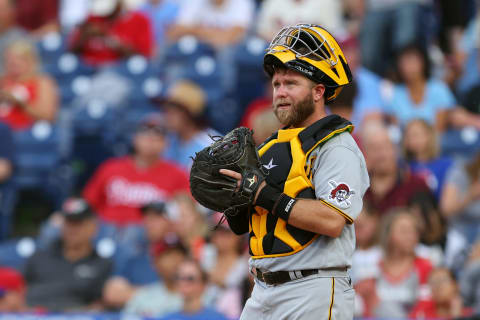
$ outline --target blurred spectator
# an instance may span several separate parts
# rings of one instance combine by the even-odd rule
[[[156,48],[157,48],[157,54],[165,50],[166,40],[166,34],[167,30],[175,21],[177,17],[179,10],[179,5],[178,1],[172,0],[149,0],[140,7],[140,11],[147,16],[150,20],[152,24]]]
[[[462,106],[453,110],[452,109],[451,120],[452,125],[458,128],[468,127],[472,127],[480,131],[480,83],[470,89],[465,95],[462,102]]]
[[[345,27],[348,33],[356,36],[359,35],[364,15],[365,7],[365,1],[351,0],[343,0],[343,7],[345,23]]]
[[[141,288],[138,290],[128,302],[123,312],[130,314],[135,314],[140,316],[155,317],[161,317],[170,313],[180,311],[183,303],[182,299],[176,291],[175,282],[175,277],[178,266],[186,259],[186,252],[184,247],[178,243],[160,242],[155,245],[152,249],[152,253],[156,270],[161,281]]]
[[[16,19],[18,24],[30,32],[35,38],[40,38],[49,33],[59,31],[58,17],[59,5],[59,0],[15,0],[16,14]]]
[[[62,32],[69,33],[75,27],[80,24],[84,22],[88,15],[90,7],[91,0],[60,0],[59,11],[59,21],[61,26]]]
[[[460,274],[459,282],[460,286],[460,291],[466,305],[473,308],[476,314],[480,314],[480,242],[477,241],[475,245],[473,246],[469,256],[469,258],[463,270]]]
[[[238,43],[244,36],[252,21],[254,12],[254,6],[252,0],[194,0],[181,3],[178,19],[174,25],[169,29],[169,36],[172,40],[176,40],[185,35],[192,35],[198,38],[202,42],[209,44],[218,49]]]
[[[0,61],[3,61],[0,64],[0,75],[4,73],[3,62],[4,60],[3,55],[7,47],[10,43],[20,39],[23,39],[27,37],[27,33],[21,28],[16,24],[15,15],[15,0],[0,0]]]
[[[208,276],[198,263],[193,260],[184,262],[178,266],[178,271],[176,275],[176,281],[177,289],[184,301],[183,310],[179,312],[171,314],[160,319],[164,320],[193,320],[198,319],[221,320],[227,320],[223,315],[204,306],[203,296],[208,283]]]
[[[298,23],[304,23],[321,25],[335,35],[338,35],[345,31],[344,29],[342,5],[342,1],[330,0],[263,0],[260,6],[257,22],[257,32],[260,36],[270,42],[278,31],[282,28],[288,25],[294,25]]]
[[[150,21],[144,14],[137,11],[128,11],[123,8],[123,0],[91,0],[90,13],[86,21],[77,27],[72,33],[70,43],[70,47],[73,52],[80,55],[87,63],[98,65],[114,62],[133,55],[139,54],[149,58],[153,53],[153,35]]]
[[[387,130],[381,123],[371,122],[364,126],[361,135],[361,143],[369,171],[370,179],[370,187],[364,195],[364,201],[369,202],[373,209],[383,216],[389,209],[401,206],[407,206],[413,203],[414,198],[419,197],[420,194],[426,194],[425,198],[429,199],[428,195],[430,191],[424,180],[414,174],[407,168],[399,163],[398,156],[396,148],[391,139]]]
[[[480,82],[480,56],[479,52],[480,46],[480,6],[477,1],[476,5],[477,7],[476,14],[469,22],[461,37],[453,37],[453,49],[452,60],[449,71],[451,72],[446,77],[450,84],[456,87],[457,94],[461,97],[473,87]],[[461,38],[458,40],[455,38]]]
[[[188,172],[192,164],[192,158],[199,151],[208,146],[213,142],[210,136],[217,136],[220,134],[206,126],[205,112],[207,100],[205,92],[196,84],[187,80],[180,80],[171,86],[164,101],[161,105],[165,112],[165,123],[169,132],[167,136],[167,147],[165,153],[165,158],[178,164]]]
[[[164,242],[172,228],[171,222],[167,214],[167,210],[164,202],[154,201],[147,204],[141,208],[142,216],[142,226],[145,234],[145,238],[132,243],[125,243],[124,246],[130,255],[124,263],[115,271],[115,276],[109,279],[106,284],[103,291],[104,302],[111,309],[121,309],[130,300],[137,289],[142,286],[157,283],[160,279],[158,277],[159,274],[152,254],[156,252],[157,244]]]
[[[84,200],[79,198],[70,198],[65,201],[62,208],[62,213],[64,218],[61,239],[45,250],[38,251],[27,260],[25,268],[25,277],[27,284],[27,303],[31,306],[41,306],[50,311],[83,310],[91,308],[100,301],[102,287],[112,270],[112,261],[99,256],[92,245],[92,241],[96,233],[97,227],[97,221],[94,214]]]
[[[467,162],[460,161],[453,166],[449,171],[446,178],[445,185],[441,198],[440,205],[443,214],[448,220],[449,231],[447,237],[446,257],[448,266],[455,269],[462,266],[465,259],[460,256],[466,250],[477,240],[480,234],[478,226],[480,221],[480,152],[475,157]],[[462,246],[454,245],[461,240]]]
[[[218,311],[225,315],[230,319],[238,319],[243,309],[242,298],[242,286],[244,281],[248,276],[248,262],[245,256],[241,255],[245,252],[246,246],[245,238],[236,236],[230,229],[225,221],[221,224],[218,224],[211,235],[211,242],[215,249],[215,261],[212,267],[208,271],[210,284],[206,292],[209,299],[212,299],[212,305]],[[214,220],[220,221],[222,214],[217,213]]]
[[[438,201],[442,192],[447,171],[454,161],[451,158],[441,157],[439,148],[438,137],[433,126],[424,120],[418,119],[409,122],[406,126],[403,139],[403,143],[404,159],[407,161],[412,172],[423,177],[434,194]]]
[[[446,268],[437,268],[432,271],[428,279],[428,283],[431,293],[431,300],[420,301],[414,308],[410,314],[409,318],[418,319],[454,319],[471,315],[471,310],[464,308],[462,298],[459,291],[458,285],[452,272]]]
[[[353,83],[343,88],[341,93],[333,102],[328,105],[329,110],[330,109],[331,113],[336,114],[352,122],[352,118],[354,110],[353,102],[355,97],[357,94],[357,87],[356,83]]]
[[[11,214],[8,202],[10,198],[7,193],[11,193],[13,186],[10,179],[13,173],[14,157],[15,149],[12,132],[8,126],[0,122],[0,199],[0,241],[6,238],[10,234],[11,218]]]
[[[417,247],[417,255],[427,258],[436,266],[438,266],[444,263],[444,257],[443,248],[445,247],[447,226],[446,220],[442,215],[437,205],[437,201],[431,193],[421,193],[414,196],[410,202],[409,207],[410,212],[417,217],[418,228],[420,232],[420,240],[421,244]]]
[[[52,122],[56,120],[59,99],[56,84],[53,79],[39,71],[40,67],[40,62],[34,46],[26,40],[19,40],[12,43],[6,48],[4,56],[4,74],[0,76],[0,121],[7,123],[13,130],[28,129],[35,121],[44,120]]]
[[[239,126],[245,126],[243,127],[253,128],[253,123],[257,115],[261,114],[267,111],[273,111],[272,104],[272,95],[273,87],[271,81],[266,80],[264,84],[263,92],[263,96],[257,98],[250,102],[246,107],[241,120]]]
[[[5,267],[0,267],[0,314],[3,313],[23,312],[27,311],[27,307],[25,301],[25,282],[21,274],[17,271],[13,269]]]
[[[253,118],[251,122],[251,128],[253,131],[253,138],[256,145],[258,146],[282,127],[281,123],[279,122],[272,109],[270,108],[265,110],[257,112]]]
[[[355,221],[354,228],[355,226],[356,247],[352,259],[351,277],[354,284],[364,279],[374,278],[378,273],[378,263],[382,255],[382,251],[379,245],[378,232],[379,231],[380,217],[375,211],[368,207],[368,204],[364,204],[362,212]]]
[[[382,79],[377,75],[366,68],[361,63],[361,58],[360,45],[357,39],[353,35],[348,35],[340,42],[340,46],[347,60],[355,81],[344,89],[338,98],[347,100],[353,99],[353,103],[349,104],[354,108],[350,111],[351,115],[349,118],[355,126],[360,127],[363,122],[370,120],[381,119],[384,106],[384,101],[382,95]],[[342,95],[346,95],[348,97],[342,98]],[[353,86],[356,87],[348,89]]]
[[[384,218],[381,234],[381,243],[383,250],[383,256],[379,264],[380,272],[377,276],[374,295],[376,295],[376,303],[366,308],[373,312],[370,314],[377,317],[394,318],[402,318],[406,317],[411,309],[418,301],[422,301],[428,299],[429,294],[427,284],[428,277],[432,268],[430,261],[416,256],[415,249],[418,244],[419,234],[415,217],[405,209],[400,208],[390,213]],[[367,314],[363,316],[371,316]]]
[[[209,230],[204,213],[201,212],[200,205],[193,200],[192,197],[185,195],[177,195],[171,203],[172,215],[175,233],[180,239],[180,240],[189,253],[194,259],[205,262],[210,257],[204,257],[210,253],[204,249],[205,245],[205,239]]]
[[[12,133],[8,126],[0,122],[0,141],[3,141],[0,145],[0,186],[7,182],[11,176],[13,171],[14,151],[15,148],[14,145]]]
[[[447,111],[454,108],[456,104],[455,98],[446,84],[439,80],[431,78],[430,71],[430,64],[427,52],[419,46],[415,45],[409,45],[401,49],[397,56],[396,64],[399,84],[395,85],[391,99],[387,103],[386,112],[391,115],[400,126],[404,126],[410,121],[418,118],[424,120],[430,124],[434,125],[436,130],[443,131],[447,126],[448,120],[447,115]]]
[[[395,52],[406,45],[415,41],[426,40],[419,37],[425,37],[425,28],[421,27],[422,17],[424,8],[431,6],[431,0],[393,0],[389,1],[379,0],[365,0],[365,12],[363,22],[361,29],[360,39],[362,54],[363,65],[369,69],[383,76],[393,62],[390,57]]]
[[[188,35],[196,37],[199,41],[207,44],[211,46],[215,49],[221,75],[221,86],[225,92],[233,90],[237,76],[234,61],[235,47],[244,37],[254,17],[254,5],[252,0],[190,0],[181,3],[180,9],[177,21],[168,31],[168,36],[171,41],[176,41],[182,37]]]
[[[175,165],[162,159],[161,155],[165,148],[166,143],[165,139],[166,129],[162,118],[158,115],[150,115],[140,123],[133,138],[133,154],[129,156],[108,160],[99,167],[84,189],[84,196],[104,221],[119,227],[141,223],[141,215],[140,208],[147,203],[154,201],[165,201],[180,192],[189,192],[189,183],[185,172]]]

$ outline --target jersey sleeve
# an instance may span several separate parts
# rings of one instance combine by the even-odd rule
[[[106,201],[105,185],[108,177],[108,162],[101,165],[87,183],[83,191],[82,195],[87,202],[92,206],[97,213],[102,209]]]
[[[344,146],[336,146],[325,150],[321,150],[313,163],[313,167],[312,171],[313,175],[312,183],[314,184],[316,196],[323,204],[333,209],[345,218],[348,223],[352,223],[360,213],[363,203],[363,195],[368,186],[366,172],[358,155],[350,149]]]

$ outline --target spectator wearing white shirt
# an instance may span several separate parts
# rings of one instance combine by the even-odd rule
[[[257,32],[263,39],[272,39],[283,26],[301,23],[318,24],[336,35],[341,34],[344,30],[344,26],[342,5],[342,1],[334,0],[264,0],[261,5],[259,15],[257,21]]]
[[[234,50],[234,46],[240,42],[244,37],[254,18],[254,4],[253,0],[189,0],[181,3],[177,20],[175,24],[168,30],[168,38],[172,41],[176,41],[182,37],[188,35],[196,37],[199,41],[211,46],[215,49],[217,58],[222,75],[222,84],[225,90],[229,90],[234,87],[236,75],[233,60]]]

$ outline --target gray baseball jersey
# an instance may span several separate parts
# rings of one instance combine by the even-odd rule
[[[340,236],[336,238],[325,236],[320,236],[311,244],[301,251],[291,255],[280,257],[255,259],[250,258],[249,265],[263,270],[274,271],[286,271],[310,269],[318,269],[332,267],[350,267],[355,244],[355,235],[353,222],[361,211],[363,203],[362,198],[369,186],[369,179],[364,157],[350,133],[342,133],[328,140],[323,146],[312,151],[307,162],[313,161],[313,182],[317,199],[321,200],[325,203],[318,202],[319,207],[327,205],[346,218],[347,222]]]

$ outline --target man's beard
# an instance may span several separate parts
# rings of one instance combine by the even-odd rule
[[[311,94],[308,94],[304,99],[295,104],[292,103],[290,107],[285,110],[280,110],[276,105],[274,108],[274,112],[279,121],[285,126],[300,127],[303,122],[314,112],[315,108],[313,98]]]

